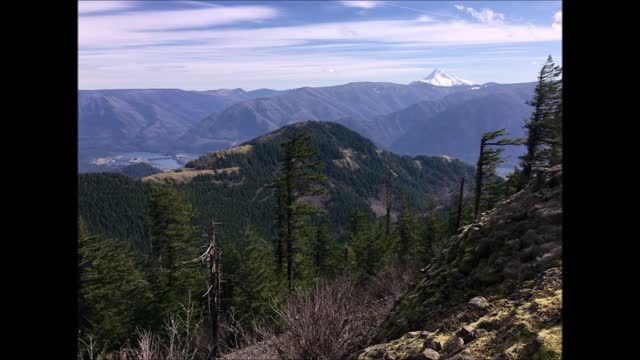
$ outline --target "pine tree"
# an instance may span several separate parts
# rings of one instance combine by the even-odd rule
[[[561,87],[562,83],[558,78],[561,74],[561,68],[555,65],[550,55],[539,72],[537,85],[533,97],[527,104],[533,106],[534,110],[530,118],[526,121],[524,126],[527,131],[526,146],[528,151],[521,157],[523,184],[531,177],[533,170],[551,163],[560,161],[561,157],[562,106]]]
[[[243,247],[240,252],[241,260],[236,275],[235,287],[233,301],[234,306],[247,325],[255,326],[268,319],[272,314],[271,301],[281,302],[282,293],[281,284],[278,279],[273,253],[269,244],[257,235],[254,229],[247,227],[244,233],[243,240]]]
[[[339,267],[339,255],[340,257],[339,249],[335,241],[332,237],[327,224],[324,223],[316,227],[316,232],[314,240],[315,240],[313,248],[313,256],[315,273],[317,277],[331,277],[335,274]]]
[[[386,232],[386,227],[384,223],[374,224],[368,223],[362,225],[358,232],[352,235],[352,247],[355,263],[356,271],[361,274],[372,275],[379,271],[384,264],[387,255]]]
[[[495,189],[494,182],[497,177],[496,170],[497,165],[504,161],[501,156],[503,151],[502,147],[512,145],[521,145],[521,139],[514,140],[505,138],[497,139],[507,135],[505,128],[499,130],[484,133],[481,139],[479,156],[476,169],[476,188],[474,212],[474,218],[477,219],[479,213],[481,197],[486,194],[485,200],[490,207],[494,201]],[[485,180],[495,180],[491,182]]]
[[[78,294],[79,328],[81,337],[91,336],[98,340],[99,345],[109,349],[117,348],[126,340],[135,334],[136,326],[142,326],[146,324],[144,310],[153,300],[148,283],[135,260],[130,246],[126,242],[89,235],[84,221],[79,220],[78,249],[79,289]]]
[[[522,182],[523,178],[522,173],[518,167],[516,166],[513,171],[506,176],[506,181],[504,187],[504,198],[512,195],[519,191],[524,185]]]
[[[275,205],[273,210],[275,223],[275,230],[276,230],[274,247],[275,247],[276,260],[278,272],[282,272],[284,265],[284,257],[286,252],[285,245],[286,247],[287,231],[287,198],[286,185],[283,178],[279,178],[273,184]]]
[[[314,246],[317,235],[316,227],[306,224],[306,221],[301,219],[299,224],[294,227],[294,238],[296,242],[295,247],[295,252],[292,258],[293,267],[295,271],[292,275],[292,288],[304,289],[310,287],[316,277],[316,273],[314,263]]]
[[[323,163],[317,160],[319,154],[318,149],[309,145],[310,135],[302,133],[294,136],[282,144],[285,151],[285,160],[281,167],[281,176],[272,184],[282,192],[282,200],[278,199],[277,203],[281,206],[285,206],[286,211],[278,210],[286,214],[286,231],[281,234],[285,236],[287,247],[287,270],[288,288],[291,293],[293,287],[293,273],[294,253],[296,238],[304,224],[303,217],[315,211],[312,207],[300,201],[301,197],[319,195],[326,190],[320,186],[325,177],[317,172],[323,167]]]
[[[200,256],[206,243],[198,240],[192,224],[193,212],[190,204],[185,200],[184,196],[169,184],[149,184],[151,195],[150,205],[147,216],[147,226],[149,234],[148,254],[149,272],[156,302],[153,310],[157,315],[158,321],[162,322],[171,314],[179,311],[181,305],[186,303],[190,294],[194,298],[202,299],[202,295],[206,293],[207,284],[208,280],[205,267],[202,263],[192,261]]]
[[[396,250],[398,259],[403,262],[410,258],[414,258],[417,257],[416,252],[420,242],[420,235],[422,232],[421,225],[415,211],[406,200],[406,197],[403,193],[402,202],[402,209],[398,221],[398,245]]]
[[[388,238],[390,236],[391,226],[391,205],[392,201],[391,196],[392,187],[393,175],[390,158],[387,152],[387,161],[388,173],[386,182],[385,187],[386,187],[385,192],[386,190],[385,201],[386,210],[385,217],[385,234]]]

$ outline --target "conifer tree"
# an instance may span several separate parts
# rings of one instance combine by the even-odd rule
[[[388,171],[385,192],[386,190],[385,203],[386,208],[385,219],[385,236],[389,237],[391,229],[391,204],[392,200],[391,198],[391,194],[393,175],[389,154],[387,154],[387,163]]]
[[[316,232],[314,240],[313,252],[314,268],[317,277],[330,277],[334,275],[339,265],[338,257],[340,256],[339,249],[335,241],[332,236],[326,223],[324,223],[316,227]]]
[[[275,238],[275,249],[277,268],[278,272],[282,271],[284,267],[284,259],[286,251],[287,227],[287,198],[286,185],[283,178],[279,178],[273,183],[275,206],[273,211],[274,215],[276,235]]]
[[[287,272],[288,288],[291,293],[293,286],[293,269],[296,235],[301,233],[300,229],[304,224],[303,217],[315,211],[311,206],[299,201],[301,197],[324,194],[325,189],[320,186],[325,177],[317,172],[325,165],[317,159],[319,154],[317,148],[309,145],[310,136],[300,132],[282,144],[285,151],[285,160],[281,167],[281,176],[274,182],[273,186],[280,189],[283,199],[278,201],[279,206],[285,206],[285,211],[280,210],[285,214],[286,232],[282,231],[287,247]]]
[[[413,257],[416,257],[416,251],[420,241],[420,235],[422,231],[418,217],[415,211],[407,201],[405,196],[403,193],[402,202],[402,209],[398,221],[398,236],[397,257],[401,262]]]
[[[480,207],[480,203],[483,192],[487,194],[488,187],[493,190],[493,186],[488,186],[485,180],[491,178],[495,179],[497,177],[496,172],[496,166],[504,161],[501,155],[503,151],[502,147],[512,145],[520,145],[522,140],[516,139],[516,140],[504,138],[500,139],[499,138],[507,135],[505,128],[499,130],[484,133],[481,139],[479,156],[476,169],[476,189],[474,211],[474,218],[477,219]],[[490,204],[493,200],[489,197],[488,201]],[[494,190],[489,193],[494,195]]]
[[[197,239],[192,223],[193,213],[191,205],[186,201],[183,195],[170,184],[150,184],[151,198],[147,218],[147,226],[149,234],[148,255],[149,269],[153,291],[156,298],[155,306],[153,310],[157,315],[158,321],[162,322],[172,313],[179,311],[180,307],[188,301],[189,293],[194,298],[202,299],[202,295],[206,293],[207,283],[206,267],[201,263],[192,261],[201,255],[205,242]]]
[[[233,302],[235,308],[245,321],[245,325],[258,325],[272,314],[271,301],[281,299],[282,292],[281,283],[278,279],[273,253],[269,244],[257,235],[254,229],[247,227],[243,237],[243,247],[240,252],[240,261],[236,275]]]
[[[561,154],[562,140],[561,142],[562,102],[561,94],[562,82],[557,78],[561,75],[562,69],[553,63],[553,58],[549,55],[548,59],[539,72],[537,85],[532,99],[526,103],[533,106],[534,110],[530,118],[526,121],[524,126],[527,131],[526,146],[528,151],[521,158],[523,184],[530,178],[533,170],[542,166],[559,161]]]
[[[78,238],[78,262],[79,277],[78,282],[79,328],[81,337],[91,336],[98,340],[99,346],[111,349],[118,347],[135,333],[136,326],[146,326],[146,320],[144,310],[153,300],[148,283],[135,260],[130,246],[126,242],[89,235],[85,223],[80,219]]]
[[[317,273],[316,274],[314,263],[314,246],[317,235],[317,231],[315,227],[307,224],[304,220],[300,219],[300,223],[294,227],[294,238],[296,242],[295,247],[295,252],[292,257],[293,267],[295,271],[292,275],[292,285],[294,288],[305,289],[312,285]]]
[[[367,223],[355,234],[352,237],[352,246],[355,260],[356,270],[361,274],[372,275],[381,269],[384,264],[387,252],[386,235],[386,227],[384,223],[373,224]]]

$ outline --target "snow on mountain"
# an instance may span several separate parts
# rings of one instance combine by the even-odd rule
[[[451,75],[447,74],[440,70],[436,68],[433,72],[419,82],[428,83],[432,85],[439,86],[450,87],[454,86],[473,85],[477,85],[478,83],[471,81],[455,77]]]

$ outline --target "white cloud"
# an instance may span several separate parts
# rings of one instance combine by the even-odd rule
[[[157,43],[159,39],[163,38],[167,41],[176,40],[194,40],[199,38],[188,32],[172,34],[166,30],[184,29],[194,27],[231,24],[240,22],[261,20],[275,17],[279,14],[276,9],[264,6],[238,6],[236,7],[210,7],[197,9],[164,11],[154,11],[135,13],[116,14],[100,16],[80,16],[78,24],[79,34],[78,42],[80,46],[131,46]]]
[[[461,11],[465,11],[469,14],[474,18],[479,21],[486,24],[499,24],[503,23],[504,19],[504,14],[495,12],[490,9],[483,9],[480,11],[475,10],[474,8],[461,6],[462,5],[454,5],[457,9]]]
[[[417,21],[422,22],[432,22],[434,19],[431,17],[427,15],[422,15],[417,18]]]
[[[78,10],[79,14],[87,14],[106,11],[119,10],[125,9],[129,8],[133,6],[132,2],[124,1],[78,1]]]
[[[341,2],[344,6],[351,7],[369,9],[377,7],[382,2],[376,1],[341,1]]]
[[[554,20],[553,25],[552,23],[552,28],[557,30],[561,30],[562,28],[562,11],[560,10],[555,13],[553,18]]]
[[[479,60],[468,57],[443,57],[440,49],[467,45],[510,44],[561,40],[562,34],[548,26],[529,26],[461,21],[435,22],[413,18],[392,20],[369,20],[284,26],[203,28],[210,25],[232,24],[273,18],[279,14],[276,10],[265,6],[236,6],[164,11],[138,12],[105,15],[79,16],[79,88],[173,87],[191,89],[209,89],[223,87],[276,87],[281,83],[284,88],[293,83],[316,86],[352,81],[378,81],[404,75],[406,79],[423,77],[426,65],[465,63]],[[484,61],[494,61],[497,57],[489,55]],[[525,63],[534,59],[518,57]]]

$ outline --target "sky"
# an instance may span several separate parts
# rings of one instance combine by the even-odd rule
[[[329,86],[361,81],[375,81],[405,84],[423,78],[437,68],[451,75],[481,83],[488,82],[510,83],[536,81],[537,72],[550,54],[558,65],[562,63],[562,3],[558,1],[189,1],[78,1],[78,63],[79,89],[174,88],[187,90],[242,89],[249,90],[268,88],[281,90],[309,86]]]

